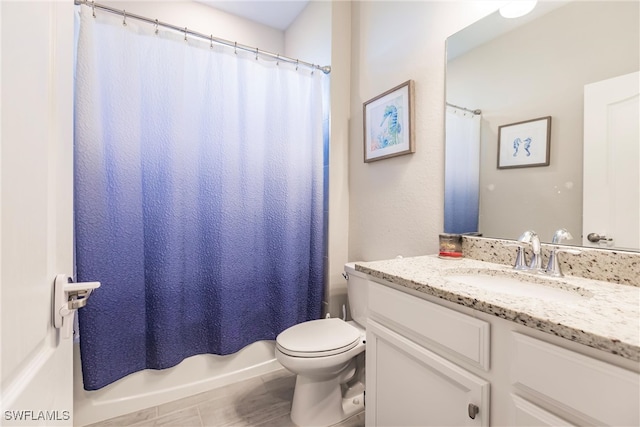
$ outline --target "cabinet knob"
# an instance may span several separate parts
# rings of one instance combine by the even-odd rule
[[[470,403],[468,406],[468,414],[471,419],[475,419],[476,416],[479,412],[479,408],[477,405]]]

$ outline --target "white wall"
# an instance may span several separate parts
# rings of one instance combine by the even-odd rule
[[[352,10],[350,2],[332,2],[331,79],[331,128],[329,200],[329,273],[328,277],[331,284],[329,299],[331,313],[334,317],[339,315],[343,303],[346,299],[346,282],[342,276],[345,262],[359,260],[349,257],[348,247],[349,243],[349,213],[350,209],[349,176],[349,156],[351,64]]]
[[[331,20],[332,6],[331,2],[323,1],[310,1],[306,7],[291,24],[284,33],[284,49],[283,53],[287,56],[316,64],[325,65],[330,65],[331,61]]]
[[[436,253],[438,245],[438,234],[443,230],[445,41],[448,36],[497,9],[505,1],[381,1],[371,2],[352,2],[351,112],[349,154],[349,187],[350,201],[349,224],[349,258],[353,260],[369,260]],[[362,103],[409,79],[415,80],[415,109],[416,153],[365,164],[363,160]]]
[[[582,193],[583,89],[586,84],[639,70],[638,2],[573,2],[473,50],[449,63],[447,74],[447,100],[452,103],[483,111],[482,126],[480,194],[480,230],[485,236],[516,239],[525,229],[535,229],[544,241],[550,241],[556,229],[564,227],[570,231],[578,245],[582,229]],[[550,163],[547,167],[501,170],[496,169],[498,126],[552,115]]]
[[[186,26],[190,29],[205,34],[212,34],[216,37],[276,53],[284,52],[284,33],[279,30],[221,11],[200,3],[182,0],[170,1],[150,1],[111,0],[99,2],[111,7],[147,17],[181,27]],[[97,10],[96,13],[108,13]]]

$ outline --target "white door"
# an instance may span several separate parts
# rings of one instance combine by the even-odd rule
[[[73,55],[73,2],[35,2],[2,0],[0,5],[1,78],[0,225],[0,346],[1,350],[0,371],[0,425],[72,425],[72,338],[62,339],[61,331],[52,327],[52,309],[53,283],[57,273],[72,275],[72,170],[73,125],[72,121]]]
[[[583,245],[636,249],[640,248],[640,121],[639,99],[640,72],[630,74],[586,85],[584,89],[584,130]],[[607,238],[599,242],[589,241],[588,236],[593,233]],[[593,234],[591,240],[597,240]]]

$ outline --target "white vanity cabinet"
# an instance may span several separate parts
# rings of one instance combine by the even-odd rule
[[[435,353],[428,347],[437,347],[440,353],[451,354],[453,359],[459,358],[477,366],[488,365],[489,327],[488,323],[436,305],[421,299],[372,282],[369,291],[369,320],[367,326],[367,345],[366,368],[367,373],[366,424],[375,426],[489,426],[489,382],[471,373],[447,358]]]
[[[640,365],[629,360],[560,338],[486,313],[429,296],[419,297],[387,285],[371,282],[369,290],[369,322],[367,326],[366,385],[366,426],[397,426],[462,425],[555,426],[584,425],[640,426]]]

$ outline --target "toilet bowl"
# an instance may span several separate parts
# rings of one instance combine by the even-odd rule
[[[368,282],[365,275],[356,271],[353,263],[345,264],[345,271],[348,282],[347,288],[350,308],[353,321],[331,318],[308,321],[293,326],[280,333],[276,339],[276,359],[287,369],[297,375],[291,411],[291,419],[297,426],[330,426],[364,410],[364,355],[366,339],[366,329]]]

